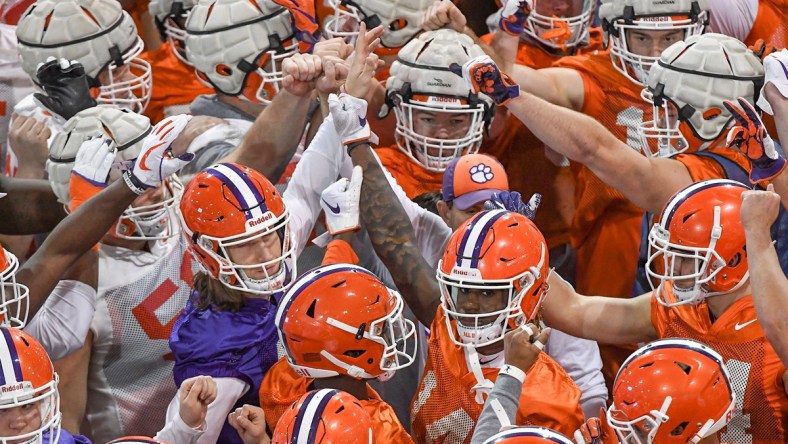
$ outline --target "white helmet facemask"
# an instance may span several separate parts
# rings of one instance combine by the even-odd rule
[[[184,26],[189,13],[197,2],[194,0],[152,0],[149,5],[149,12],[154,16],[155,22],[162,36],[169,42],[176,57],[186,64],[191,66],[185,55],[185,47],[186,31]]]
[[[399,51],[398,60],[392,64],[391,75],[387,81],[387,102],[384,110],[394,108],[397,119],[396,130],[397,145],[405,154],[428,170],[442,173],[452,160],[462,155],[476,153],[481,145],[483,134],[491,119],[493,107],[490,97],[475,94],[455,75],[447,68],[453,63],[462,64],[483,51],[466,36],[448,29],[423,33]]]
[[[653,32],[682,31],[681,41],[702,33],[708,23],[709,17],[707,0],[677,0],[669,2],[652,2],[644,0],[605,0],[600,7],[600,16],[607,39],[614,67],[631,81],[639,85],[645,85],[651,66],[659,60],[659,56],[636,54],[631,47],[630,37],[632,32]]]
[[[368,30],[381,25],[386,29],[381,38],[381,44],[383,48],[394,49],[402,47],[422,31],[420,24],[422,17],[435,0],[326,0],[326,4],[334,10],[334,14],[325,18],[323,25],[323,31],[328,38],[341,37],[350,43],[354,43],[358,33],[359,23],[365,22]]]
[[[589,38],[589,30],[594,17],[596,1],[592,0],[583,0],[581,9],[577,15],[560,17],[546,10],[550,5],[541,8],[541,0],[533,0],[532,8],[525,25],[523,35],[528,37],[552,49],[565,51],[586,44]]]

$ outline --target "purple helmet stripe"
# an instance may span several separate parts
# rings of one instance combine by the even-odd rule
[[[722,180],[710,180],[703,182],[699,182],[684,190],[671,201],[668,203],[669,209],[668,213],[662,215],[664,216],[660,221],[660,225],[665,228],[668,229],[676,212],[687,199],[704,190],[723,185],[728,185],[739,186],[743,188],[748,188],[741,183],[731,180]]]
[[[316,438],[316,434],[319,428],[319,424],[322,420],[323,414],[328,403],[337,393],[338,390],[328,389],[311,392],[302,404],[300,410],[297,415],[296,422],[291,439],[291,444],[297,444],[300,437],[300,431],[306,415],[310,411],[309,407],[316,395],[320,394],[324,395],[313,411],[310,423],[308,436],[306,442],[311,443],[317,442]]]
[[[233,164],[225,163],[224,166],[232,170],[237,173],[240,178],[245,182],[257,200],[261,204],[261,208],[263,212],[267,212],[268,210],[265,204],[265,199],[263,195],[259,192],[254,182],[250,179],[248,175],[244,173],[241,169],[234,165]]]
[[[486,237],[493,224],[504,215],[508,213],[507,211],[499,211],[487,220],[480,230],[475,226],[482,220],[484,215],[490,213],[486,211],[477,215],[473,222],[467,228],[460,247],[458,261],[457,265],[461,265],[461,259],[471,259],[470,267],[475,268],[478,266],[479,256]],[[465,248],[468,241],[475,241],[472,252],[470,257],[464,257]],[[476,232],[478,232],[474,240],[470,239],[471,235]]]
[[[263,215],[268,210],[263,197],[254,185],[244,173],[232,165],[226,164],[219,164],[207,169],[206,171],[218,178],[227,188],[233,195],[238,202],[242,211],[244,211],[246,219],[253,219],[252,209],[259,209]],[[241,180],[240,182],[229,177],[223,172],[217,168],[216,167],[221,166],[229,169],[236,173]],[[242,191],[250,192],[254,199],[253,201],[249,201]],[[238,184],[247,187],[247,190],[242,190],[238,188]]]
[[[21,382],[23,379],[23,377],[18,354],[15,344],[8,328],[2,328],[4,339],[6,343],[13,368],[14,373],[16,380],[15,382]],[[4,372],[0,372],[0,376],[3,380],[0,385],[4,385],[11,382],[5,380],[4,375],[1,375]]]

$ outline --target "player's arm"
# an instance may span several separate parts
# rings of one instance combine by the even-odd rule
[[[753,300],[757,315],[766,336],[771,343],[784,365],[788,366],[788,280],[782,270],[771,237],[770,228],[778,216],[780,199],[770,186],[767,191],[746,191],[742,197],[741,221],[745,230],[746,246]]]
[[[3,216],[0,220],[0,233],[11,235],[37,234],[51,231],[66,215],[63,205],[58,202],[48,182],[44,180],[16,179],[0,175],[0,192],[7,194],[0,199],[0,212]]]
[[[572,286],[555,273],[551,273],[548,281],[549,289],[542,305],[542,313],[546,324],[571,335],[610,344],[621,344],[652,341],[659,337],[651,321],[651,293],[628,299],[594,296],[588,296],[577,294]]]
[[[186,155],[182,158],[172,157],[165,152],[184,127],[190,116],[181,115],[168,118],[156,125],[144,143],[142,152],[132,170],[126,172],[123,180],[118,180],[90,198],[61,222],[47,238],[41,247],[17,272],[17,280],[29,287],[30,317],[36,313],[65,272],[87,251],[99,241],[128,206],[147,188],[157,187],[162,180],[180,169],[193,155]],[[81,189],[100,187],[106,183],[115,155],[116,148],[109,138],[88,140],[79,150],[72,175],[72,189],[76,190],[78,184]],[[72,192],[72,201],[76,198]]]
[[[279,91],[271,102],[259,115],[238,147],[218,162],[232,162],[242,164],[258,171],[267,177],[272,183],[276,183],[285,170],[288,163],[293,156],[299,144],[306,125],[307,113],[311,99],[311,87],[298,89],[294,88]]]

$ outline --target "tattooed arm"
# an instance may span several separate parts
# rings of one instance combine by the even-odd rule
[[[440,292],[434,269],[426,262],[416,243],[416,236],[408,216],[391,187],[380,164],[369,145],[365,144],[354,148],[351,153],[352,164],[361,166],[363,170],[363,179],[360,200],[361,216],[376,253],[387,267],[397,287],[413,312],[421,323],[427,326],[431,325],[440,301]]]
[[[36,234],[51,231],[66,215],[63,205],[57,202],[56,198],[48,182],[43,180],[15,179],[0,175],[0,192],[8,194],[0,200],[0,233],[10,235]]]

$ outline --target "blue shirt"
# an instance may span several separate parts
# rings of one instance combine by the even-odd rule
[[[60,434],[58,437],[57,444],[91,444],[91,441],[87,438],[81,435],[71,435],[67,430],[60,428]],[[50,444],[50,435],[48,431],[43,433],[42,438],[42,444]]]
[[[259,390],[263,377],[270,367],[277,362],[277,334],[274,319],[276,311],[276,306],[264,299],[246,299],[244,307],[237,312],[220,311],[213,308],[198,311],[191,298],[176,322],[170,336],[170,346],[174,354],[175,361],[173,372],[176,385],[180,387],[184,380],[195,376],[204,375],[220,378],[237,378],[249,385],[249,389],[236,403],[233,409],[246,404],[259,406]],[[242,444],[242,440],[233,427],[225,420],[217,442]]]

